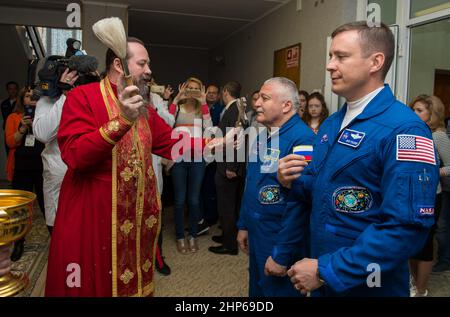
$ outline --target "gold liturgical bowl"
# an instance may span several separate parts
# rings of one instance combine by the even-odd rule
[[[33,211],[33,203],[36,197],[34,193],[18,190],[12,190],[0,189],[0,246],[8,245],[22,238],[31,230]],[[13,296],[17,294],[27,287],[29,282],[27,273],[14,271],[0,277],[0,297]]]

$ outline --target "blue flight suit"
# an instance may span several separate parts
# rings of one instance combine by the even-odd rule
[[[225,107],[224,106],[221,101],[218,101],[212,105],[211,106],[209,109],[213,126],[218,126],[219,122],[221,118],[220,117]]]
[[[271,255],[275,262],[288,268],[298,260],[306,256],[306,248],[309,243],[306,239],[307,234],[310,205],[303,202],[286,203],[287,194],[281,192],[281,186],[278,182],[277,177],[278,162],[280,158],[293,153],[293,147],[301,145],[313,146],[316,136],[310,128],[295,114],[274,134],[266,142],[262,141],[263,133],[267,134],[266,128],[259,136],[250,151],[245,187],[238,225],[239,230],[248,230],[249,242],[249,293],[249,297],[274,296],[300,296],[300,292],[295,289],[287,276],[283,277],[264,276],[264,268],[267,258]]]
[[[340,128],[346,111],[346,105],[322,124],[314,150],[312,162],[301,177],[293,183],[290,199],[312,195],[312,210],[310,222],[312,257],[318,259],[319,276],[327,283],[312,294],[318,296],[409,296],[409,278],[408,259],[421,249],[434,222],[434,204],[439,175],[439,164],[429,128],[411,109],[396,100],[387,84],[383,89],[351,123],[340,132]]]

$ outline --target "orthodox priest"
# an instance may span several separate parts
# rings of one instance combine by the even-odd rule
[[[106,75],[100,82],[77,87],[70,92],[64,105],[58,136],[62,158],[68,167],[61,189],[57,214],[50,248],[46,286],[46,296],[99,296],[103,297],[118,296],[152,296],[154,291],[153,279],[155,252],[160,225],[160,204],[155,175],[152,166],[152,153],[170,159],[172,147],[178,140],[171,139],[171,129],[145,101],[148,94],[147,83],[150,79],[149,55],[142,42],[134,38],[128,38],[127,63],[135,85],[122,89],[123,73],[120,59],[109,49],[106,56]]]

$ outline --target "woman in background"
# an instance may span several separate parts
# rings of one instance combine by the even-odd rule
[[[33,192],[35,190],[40,208],[45,218],[45,208],[43,192],[43,164],[41,154],[45,147],[45,145],[37,140],[33,134],[32,125],[37,101],[31,100],[32,92],[30,87],[22,89],[19,93],[14,112],[9,115],[7,119],[5,131],[7,144],[10,149],[7,162],[7,169],[8,179],[12,181],[12,188],[15,189]],[[18,261],[22,256],[24,249],[24,238],[15,242],[14,249],[11,256],[11,261]]]
[[[429,126],[432,131],[433,140],[436,146],[441,165],[440,172],[441,180],[438,186],[437,191],[435,207],[435,218],[438,218],[442,208],[448,220],[448,211],[449,205],[442,206],[442,200],[443,192],[450,193],[450,183],[445,181],[446,177],[450,176],[450,141],[446,133],[444,120],[445,118],[445,109],[441,100],[435,96],[420,95],[410,104],[410,108]],[[416,297],[423,297],[428,295],[427,287],[429,276],[433,267],[433,239],[436,228],[435,224],[431,229],[428,238],[422,251],[410,260],[410,268],[412,277],[411,296]],[[439,249],[443,246],[440,244]],[[448,230],[448,223],[447,226],[446,230]],[[443,208],[447,209],[445,212]]]
[[[328,109],[325,102],[323,95],[318,92],[315,92],[308,96],[307,105],[305,111],[303,114],[303,121],[312,129],[315,134],[317,134],[322,123],[328,117],[329,113]]]
[[[299,95],[300,105],[297,112],[300,117],[301,118],[302,118],[306,108],[307,102],[309,95],[305,90],[299,90],[298,95]]]
[[[189,153],[183,153],[183,160],[174,164],[171,171],[174,189],[174,200],[175,226],[177,245],[177,249],[180,253],[184,254],[198,251],[197,235],[198,229],[198,223],[201,214],[200,197],[201,187],[205,170],[205,163],[203,160],[202,151],[197,151],[194,149]],[[186,133],[192,138],[197,137],[202,135],[204,129],[212,127],[212,123],[208,106],[206,102],[206,95],[205,88],[199,79],[193,77],[186,79],[186,82],[179,86],[179,92],[170,106],[169,111],[175,118],[174,130],[179,132]],[[186,241],[184,233],[184,205],[187,197],[189,212],[189,234]]]

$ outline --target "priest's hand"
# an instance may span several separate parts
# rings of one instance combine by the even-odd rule
[[[266,261],[264,271],[265,275],[270,276],[276,276],[281,277],[286,276],[287,272],[287,267],[281,265],[274,261],[272,257],[270,256],[269,256]]]
[[[287,188],[291,188],[292,182],[301,176],[301,174],[308,164],[303,156],[292,154],[283,158],[279,161],[278,168],[277,176],[278,180],[283,186]]]
[[[131,86],[125,87],[119,96],[120,106],[122,116],[123,116],[130,121],[135,121],[139,116],[141,112],[141,108],[145,107],[144,99],[139,93],[139,88],[135,85]]]
[[[231,146],[235,149],[240,150],[245,143],[244,132],[242,128],[232,128],[226,133],[225,137],[212,139],[208,142],[207,147],[210,152],[214,151],[216,152],[225,151],[227,147],[231,147]]]
[[[305,295],[310,292],[322,286],[324,282],[320,280],[318,272],[318,259],[313,259],[305,258],[295,263],[287,272],[289,277],[295,288]]]
[[[0,246],[0,277],[10,272],[11,267],[10,254],[10,246],[8,245],[3,245],[5,246]]]

